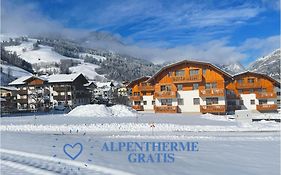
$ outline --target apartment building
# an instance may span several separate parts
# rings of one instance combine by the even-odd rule
[[[67,107],[65,106],[74,107],[84,104],[88,104],[90,100],[89,94],[87,88],[82,85],[88,83],[85,77],[81,74],[59,74],[55,75],[45,76],[40,77],[36,76],[27,76],[19,78],[8,84],[17,88],[17,96],[16,101],[18,110],[47,110],[54,107],[58,106]]]
[[[278,82],[271,78],[265,75],[253,73],[240,74],[233,77],[217,67],[209,63],[197,61],[184,60],[164,67],[154,75],[151,77],[142,77],[131,82],[127,87],[131,89],[132,93],[130,97],[132,108],[139,111],[151,111],[157,113],[208,113],[223,114],[241,109],[252,109],[260,111],[276,110],[276,105],[278,102],[276,96],[276,88],[280,87]],[[251,78],[256,77],[255,80],[260,82],[262,86],[252,93],[247,93],[253,90],[245,85],[246,79],[241,82],[241,77],[246,77]],[[255,106],[250,106],[247,104],[253,102],[247,99],[253,100],[253,93],[255,96]],[[251,82],[254,80],[249,80]]]
[[[234,80],[227,85],[228,94],[236,98],[229,98],[229,103],[236,107],[236,111],[238,109],[256,111],[263,112],[272,111],[276,111],[278,107],[278,102],[280,105],[280,83],[274,79],[266,75],[247,71],[233,76]]]
[[[16,111],[17,108],[16,103],[16,91],[17,89],[13,87],[0,86],[1,98],[1,114],[6,113],[8,113]]]

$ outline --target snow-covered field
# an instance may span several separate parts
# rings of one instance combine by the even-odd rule
[[[93,114],[88,116],[65,114],[32,115],[20,117],[9,116],[1,118],[1,157],[2,161],[1,166],[2,174],[16,174],[20,171],[24,174],[140,174],[167,174],[172,175],[176,174],[209,175],[233,175],[241,174],[252,175],[262,175],[267,174],[280,175],[280,123],[263,121],[250,123],[238,122],[225,116],[201,115],[171,114],[137,114],[133,111],[128,111],[122,106],[116,106],[109,109],[99,106],[90,108],[99,110],[91,110],[84,106],[72,111],[73,114]],[[186,142],[190,141],[198,142],[199,152],[175,152],[175,163],[129,163],[128,158],[128,152],[106,152],[102,151],[103,144],[110,142]],[[80,142],[83,146],[83,151],[76,160],[70,160],[63,151],[64,144],[74,144]],[[127,116],[121,116],[113,111],[127,111]]]

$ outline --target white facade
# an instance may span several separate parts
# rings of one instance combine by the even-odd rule
[[[148,95],[144,95],[143,98],[143,100],[141,106],[142,104],[145,112],[146,110],[149,111],[154,109],[153,100],[154,102],[153,95],[147,96]],[[146,101],[146,105],[145,103]]]
[[[192,90],[188,91],[178,91],[178,97],[179,99],[183,99],[183,105],[178,105],[179,108],[181,112],[200,112],[200,105],[203,105],[204,103],[203,99],[199,97],[199,90]],[[194,105],[194,98],[199,98],[200,104],[196,105]],[[206,102],[205,103],[206,105]]]
[[[256,94],[252,93],[250,94],[242,94],[240,95],[242,100],[243,100],[243,105],[241,105],[241,109],[244,110],[256,110],[256,106],[257,104],[258,106],[259,102],[256,98]],[[254,102],[252,105],[251,100],[254,100]]]

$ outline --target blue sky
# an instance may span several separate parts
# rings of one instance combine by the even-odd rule
[[[109,44],[99,43],[100,47],[105,45],[111,49],[131,54],[158,62],[187,58],[191,58],[207,60],[212,62],[229,61],[239,61],[246,65],[258,57],[268,54],[279,47],[280,17],[280,6],[278,0],[220,0],[138,0],[42,0],[2,0],[2,27],[4,32],[11,33],[36,31],[37,33],[55,30],[57,32],[66,30],[71,33],[97,31],[108,32],[123,42],[127,46],[118,46],[116,44]],[[16,29],[20,22],[24,26],[22,30]],[[16,21],[17,25],[7,21]]]

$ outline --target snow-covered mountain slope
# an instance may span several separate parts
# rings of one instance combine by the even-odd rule
[[[233,75],[241,72],[245,71],[245,70],[244,66],[240,63],[239,62],[235,62],[235,63],[226,64],[218,65],[217,66],[221,68],[223,70]]]
[[[96,71],[95,69],[100,67],[99,66],[94,64],[88,63],[82,63],[76,66],[72,67],[69,68],[72,73],[81,73],[86,76],[89,80],[98,80],[96,79],[100,80],[105,79],[103,80],[107,79],[103,76],[105,75],[99,75]]]
[[[281,79],[280,78],[280,59],[281,61],[280,54],[281,50],[279,49],[276,50],[268,55],[258,59],[249,65],[248,70],[251,71],[259,73],[263,73],[268,75],[277,80]]]
[[[31,73],[21,68],[14,66],[5,64],[1,64],[0,66],[1,70],[0,74],[1,80],[1,85],[6,85],[17,78],[24,76],[31,75]]]
[[[76,59],[74,58],[66,57],[61,55],[57,53],[52,50],[52,47],[41,45],[40,44],[38,49],[34,49],[33,44],[37,42],[37,40],[35,39],[30,39],[27,41],[25,41],[20,44],[21,45],[13,46],[6,46],[5,48],[6,50],[11,52],[15,52],[23,59],[28,62],[32,64],[36,63],[45,62],[60,62],[60,60],[65,59]]]
[[[15,66],[3,64],[0,65],[1,69],[1,73],[4,73],[13,77],[18,78],[24,76],[31,75],[31,73],[21,68]]]

